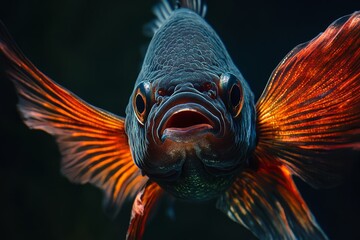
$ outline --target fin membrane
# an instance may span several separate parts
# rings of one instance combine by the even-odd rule
[[[185,8],[189,9],[193,11],[199,15],[204,18],[206,14],[207,9],[207,5],[201,0],[182,0],[172,1],[176,3],[175,4],[169,3],[169,0],[163,0],[158,4],[154,6],[153,11],[157,18],[148,24],[145,28],[145,33],[150,36],[153,36],[158,29],[163,25],[172,14],[174,10],[181,8]]]
[[[88,104],[64,88],[55,83],[36,68],[21,52],[12,40],[2,23],[0,29],[0,54],[4,55],[9,67],[7,73],[15,85],[19,98],[18,107],[25,123],[30,128],[43,130],[54,136],[59,146],[62,156],[61,171],[70,181],[83,184],[90,183],[100,188],[105,192],[107,205],[114,215],[127,197],[135,195],[140,188],[145,184],[147,178],[142,176],[138,168],[133,162],[124,129],[124,119]]]
[[[241,224],[247,228],[256,236],[260,239],[328,239],[316,222],[310,211],[299,193],[286,166],[274,165],[262,165],[256,170],[246,170],[239,175],[232,186],[218,201],[217,207],[230,217],[232,220]]]
[[[360,150],[360,12],[355,12],[354,14],[341,18],[329,26],[326,31],[308,43],[298,46],[287,55],[274,71],[263,94],[257,104],[257,124],[258,144],[256,152],[266,152],[275,156],[280,161],[289,167],[292,172],[314,187],[327,187],[337,183],[340,175],[339,171],[346,157],[341,154],[356,150],[352,157],[357,159],[360,155],[356,151]]]
[[[150,213],[154,206],[156,204],[163,193],[163,191],[156,183],[152,182],[148,184],[137,195],[134,202],[131,215],[130,224],[128,230],[126,240],[133,240],[142,239],[146,223]]]

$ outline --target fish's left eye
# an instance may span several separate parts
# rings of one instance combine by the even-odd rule
[[[136,118],[140,124],[144,125],[145,122],[149,111],[150,109],[151,97],[152,93],[151,90],[151,86],[149,82],[141,82],[137,87],[132,100],[132,103]]]
[[[234,117],[238,117],[240,114],[243,104],[243,91],[242,86],[240,80],[235,77],[234,75],[227,73],[226,74],[222,74],[220,78],[220,85],[219,87],[220,93],[225,104],[228,108]]]

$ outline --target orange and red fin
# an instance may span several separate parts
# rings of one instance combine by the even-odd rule
[[[62,156],[61,169],[63,174],[71,181],[82,184],[91,183],[105,191],[107,205],[114,215],[128,196],[134,196],[146,182],[147,178],[142,176],[138,168],[133,162],[124,128],[124,119],[88,104],[64,88],[55,83],[36,68],[22,53],[12,40],[4,26],[0,23],[0,52],[5,58],[9,64],[8,75],[14,83],[19,97],[18,107],[27,126],[34,129],[39,129],[47,132],[55,137],[59,146]]]
[[[246,170],[239,175],[231,188],[221,197],[217,203],[217,207],[233,220],[241,224],[247,228],[256,236],[260,239],[328,239],[316,222],[310,211],[298,191],[286,166],[266,165],[260,164],[257,170]]]
[[[156,204],[163,193],[163,191],[160,186],[153,182],[150,182],[138,193],[134,201],[131,215],[130,224],[128,230],[126,240],[133,240],[142,239],[146,223],[150,213],[154,206]]]
[[[336,181],[339,168],[345,159],[338,153],[360,150],[360,11],[338,20],[328,27],[326,31],[308,43],[299,46],[290,52],[274,71],[264,92],[257,104],[257,132],[258,144],[251,159],[252,167],[241,172],[231,187],[218,201],[218,207],[233,220],[245,226],[261,239],[276,239],[280,237],[286,239],[327,239],[299,193],[292,179],[293,173],[314,187],[321,187],[328,186]]]
[[[339,179],[341,166],[345,160],[341,153],[356,150],[352,156],[359,157],[358,150],[360,150],[360,11],[342,18],[333,23],[321,34],[310,42],[297,47],[289,53],[273,72],[267,86],[257,104],[257,127],[258,141],[257,152],[265,152],[273,155],[293,173],[314,187],[326,187],[337,183]]]

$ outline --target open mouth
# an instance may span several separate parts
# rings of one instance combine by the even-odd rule
[[[211,128],[211,124],[210,120],[200,113],[194,110],[190,109],[184,109],[184,110],[176,112],[169,118],[165,125],[165,128],[168,129],[180,130],[195,128],[199,127],[203,125],[209,125]]]
[[[167,138],[177,142],[187,142],[197,140],[198,136],[207,133],[215,128],[215,123],[205,114],[196,109],[192,108],[184,108],[176,111],[172,112],[163,125],[161,131],[161,138],[163,142]]]
[[[216,106],[200,94],[191,92],[181,92],[174,95],[159,108],[154,119],[153,137],[155,142],[159,141],[159,144],[163,143],[166,139],[176,142],[184,143],[197,141],[208,135],[212,135],[217,138],[221,136],[223,132],[222,113],[215,107]]]

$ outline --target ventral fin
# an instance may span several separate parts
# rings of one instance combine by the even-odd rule
[[[320,228],[297,189],[292,179],[288,168],[284,165],[268,165],[261,163],[257,170],[247,170],[241,173],[231,187],[218,201],[217,207],[230,217],[232,220],[241,224],[247,228],[256,236],[260,239],[289,239],[327,239],[327,237]],[[265,159],[268,161],[273,159]]]
[[[137,195],[134,202],[131,215],[130,224],[128,230],[126,240],[138,240],[142,239],[145,228],[146,223],[150,213],[154,206],[162,195],[163,191],[160,186],[153,182],[149,182]]]
[[[150,36],[154,35],[157,30],[163,25],[176,9],[182,8],[186,8],[191,10],[198,14],[199,15],[204,18],[206,14],[207,10],[207,6],[204,2],[204,0],[172,0],[174,1],[168,0],[162,0],[160,3],[154,6],[153,11],[157,18],[145,26],[145,33]]]
[[[256,151],[272,154],[295,174],[314,187],[327,187],[337,183],[341,174],[342,165],[346,159],[359,158],[360,142],[360,12],[355,12],[354,14],[341,18],[329,26],[326,31],[308,43],[298,46],[287,55],[274,71],[263,94],[257,104],[257,124],[258,144]],[[349,156],[343,156],[344,152],[353,154]]]
[[[119,208],[127,197],[135,195],[148,179],[142,176],[138,168],[133,162],[124,128],[124,119],[88,104],[64,88],[54,82],[35,67],[22,53],[12,40],[4,26],[0,23],[0,54],[4,56],[9,66],[7,70],[8,75],[15,85],[19,99],[18,107],[24,121],[29,128],[42,130],[54,136],[59,146],[62,156],[61,171],[70,181],[82,184],[90,183],[102,189],[106,196],[106,205],[112,214],[116,214]]]

